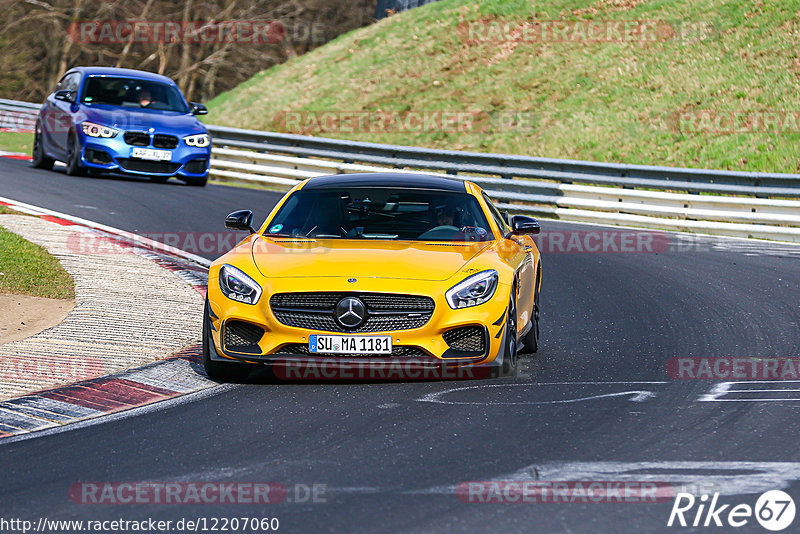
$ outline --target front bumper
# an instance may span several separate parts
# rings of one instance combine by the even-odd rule
[[[167,162],[157,162],[131,158],[132,148],[138,148],[124,142],[122,133],[113,138],[95,138],[79,133],[82,148],[81,155],[81,166],[98,171],[120,173],[142,176],[183,177],[201,177],[207,175],[211,153],[210,147],[200,148],[187,146],[178,134],[179,139],[178,146],[173,149],[163,149],[151,146],[141,147],[162,150],[169,150],[172,158]]]
[[[323,373],[332,366],[338,373],[349,372],[361,377],[358,373],[368,373],[396,371],[406,378],[428,378],[439,375],[443,378],[458,378],[449,375],[458,369],[479,368],[493,368],[502,364],[500,356],[502,346],[509,287],[499,284],[493,299],[481,305],[457,310],[451,309],[445,300],[442,282],[388,280],[375,278],[359,280],[356,288],[345,279],[326,277],[310,279],[283,279],[273,283],[278,287],[266,287],[256,306],[230,300],[221,293],[217,282],[218,270],[211,270],[208,289],[210,346],[212,359],[253,363],[268,363],[279,370],[286,369],[288,374]],[[343,355],[302,353],[302,347],[308,347],[309,335],[345,335],[349,333],[307,329],[288,326],[278,321],[270,306],[270,296],[275,293],[309,292],[309,290],[358,294],[371,293],[413,295],[427,295],[434,299],[434,310],[427,322],[419,328],[377,332],[353,332],[354,335],[391,335],[394,353],[390,355]],[[227,326],[232,320],[258,326],[264,331],[256,346],[246,351],[233,350],[224,338]],[[463,327],[479,327],[484,333],[483,352],[454,350],[445,339],[444,333]],[[466,373],[462,378],[477,378]],[[373,378],[391,378],[378,375]]]

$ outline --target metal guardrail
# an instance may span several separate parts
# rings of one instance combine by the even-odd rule
[[[498,202],[498,206],[513,212],[584,222],[695,232],[800,242],[800,200],[781,199],[695,194],[665,190],[659,191],[524,179],[509,179],[493,177],[465,175],[461,177],[478,183]],[[215,137],[211,163],[211,174],[217,179],[256,182],[282,188],[290,187],[307,178],[329,174],[371,172],[423,172],[430,175],[430,170],[407,168],[401,169],[313,158],[279,155],[272,152],[260,152],[227,147],[229,140]],[[580,181],[580,175],[573,175],[573,181]]]
[[[13,130],[26,131],[31,130],[35,127],[36,114],[40,108],[39,104],[0,99],[0,130]]]
[[[370,143],[240,129],[207,125],[213,137],[211,175],[219,179],[261,183],[286,189],[309,177],[331,174],[386,171],[438,173],[470,179],[483,187],[506,210],[575,221],[800,242],[800,174],[758,173],[663,167],[565,160],[509,155],[462,152]],[[5,112],[30,115],[40,108],[37,104],[0,100],[0,121]]]
[[[353,162],[361,162],[388,166],[438,170],[453,174],[474,174],[516,178],[544,179],[567,183],[577,182],[619,187],[635,187],[701,193],[746,194],[762,196],[800,197],[800,174],[759,173],[664,167],[566,160],[510,155],[464,152],[359,142],[316,137],[209,126],[217,146],[223,146]]]

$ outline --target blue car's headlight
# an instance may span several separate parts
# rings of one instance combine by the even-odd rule
[[[98,138],[114,138],[119,132],[118,130],[91,122],[85,121],[81,125],[83,133],[88,136]]]
[[[487,270],[468,277],[448,290],[445,295],[449,306],[454,309],[464,308],[479,305],[491,299],[494,294],[498,284],[498,274],[496,270]]]
[[[256,304],[260,297],[262,292],[260,285],[242,271],[230,265],[225,264],[221,267],[219,278],[219,282],[222,293],[230,299],[247,304]]]
[[[206,147],[210,145],[210,136],[207,134],[195,134],[183,138],[185,142],[188,146],[192,146],[202,148]]]

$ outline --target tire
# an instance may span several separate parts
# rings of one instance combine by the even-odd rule
[[[68,142],[67,167],[66,174],[72,176],[82,176],[86,175],[86,169],[80,165],[80,158],[81,148],[75,136],[70,135]]]
[[[534,294],[534,301],[532,319],[532,326],[523,339],[523,343],[526,353],[534,353],[538,352],[539,330],[539,318],[540,314],[539,295],[539,280],[537,279]]]
[[[518,358],[517,349],[517,321],[516,317],[517,311],[517,301],[516,297],[517,289],[516,280],[512,286],[506,317],[505,332],[503,339],[503,352],[502,371],[505,376],[512,376],[516,375]]]
[[[203,364],[205,371],[209,378],[222,382],[241,382],[249,375],[253,365],[233,362],[230,363],[211,360],[210,356],[210,352],[212,340],[209,326],[210,320],[208,311],[210,307],[207,300],[205,304],[203,323],[203,340],[202,344],[203,352]]]
[[[46,156],[43,149],[41,139],[41,127],[39,122],[37,121],[35,128],[35,132],[34,141],[32,149],[32,166],[39,169],[52,170],[55,160]]]
[[[196,177],[192,178],[188,177],[182,178],[186,185],[190,186],[203,187],[207,184],[208,176],[207,174],[201,177]]]

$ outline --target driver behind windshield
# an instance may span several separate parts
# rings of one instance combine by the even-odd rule
[[[437,226],[455,226],[455,219],[456,211],[455,206],[449,202],[441,206],[437,206],[436,210]]]
[[[138,101],[140,106],[144,108],[149,106],[152,104],[153,100],[152,96],[150,92],[147,88],[142,88],[139,92],[138,97]]]

